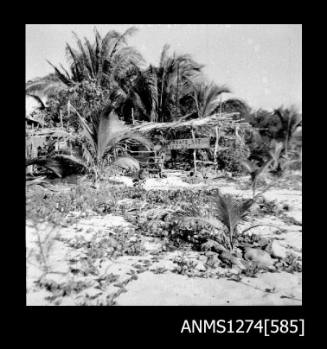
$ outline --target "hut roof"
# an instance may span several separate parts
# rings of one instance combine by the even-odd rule
[[[70,138],[72,135],[66,131],[62,129],[58,128],[42,128],[44,129],[36,130],[26,130],[26,135],[31,137],[32,136],[46,136],[59,137],[63,137]]]
[[[242,119],[237,119],[237,116],[239,116],[239,113],[225,113],[221,114],[215,114],[204,118],[200,118],[184,121],[178,121],[162,123],[150,122],[144,122],[140,124],[132,127],[133,129],[140,132],[145,134],[157,131],[161,131],[168,132],[173,129],[174,130],[182,130],[189,129],[206,128],[214,126],[226,127],[232,124],[236,124],[245,127],[249,127],[250,125]]]
[[[41,120],[26,115],[25,117],[25,121],[29,124],[31,124],[43,126],[44,124],[45,123]]]

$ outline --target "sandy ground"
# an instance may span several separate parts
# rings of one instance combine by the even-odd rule
[[[219,277],[211,275],[204,266],[205,257],[203,253],[190,251],[165,251],[161,240],[137,235],[134,231],[134,227],[122,217],[109,214],[105,216],[97,216],[81,219],[75,224],[65,228],[54,227],[46,223],[36,225],[28,219],[26,223],[27,284],[27,305],[238,305],[300,305],[302,301],[302,273],[268,272],[258,274],[256,278],[242,277],[241,281],[232,280],[233,269],[228,272],[221,267]],[[129,239],[140,241],[143,254],[135,256],[125,256],[109,259],[98,258],[91,271],[87,263],[85,247],[79,247],[77,243],[96,240],[115,233],[115,228],[129,232]],[[192,184],[183,182],[183,174],[174,173],[163,179],[149,178],[144,184],[145,190],[156,189],[161,190],[183,188],[197,189],[202,187],[219,186],[222,192],[250,197],[250,190],[242,189],[233,181],[222,179],[205,183]],[[253,223],[264,223],[277,225],[286,230],[277,234],[276,229],[269,227],[261,227],[252,230],[257,234],[273,237],[291,253],[302,255],[302,227],[298,224],[286,224],[274,216],[266,216]],[[272,189],[263,195],[268,200],[275,200],[284,204],[288,204],[290,208],[287,214],[297,222],[302,223],[302,198],[300,190],[280,189]],[[175,259],[182,256],[193,262],[198,275],[190,277],[173,272],[176,267]],[[48,273],[44,273],[38,261],[38,237],[43,241],[47,235],[52,237],[49,243],[49,253],[47,257]],[[54,291],[58,285],[68,285],[70,290],[54,297]],[[112,179],[122,182],[122,185],[132,186],[131,178],[120,176]],[[42,287],[36,282],[42,275]],[[244,178],[237,182],[244,183],[249,179]]]

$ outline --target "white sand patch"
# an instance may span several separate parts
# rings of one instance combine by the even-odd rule
[[[40,289],[40,290],[33,292],[28,292],[26,296],[26,305],[29,306],[48,306],[52,305],[50,301],[45,298],[53,296],[52,295],[52,293],[43,289]]]
[[[183,182],[181,178],[174,175],[173,175],[166,178],[159,178],[161,179],[155,178],[148,178],[143,186],[144,189],[147,190],[159,189],[162,190],[168,190],[172,188],[190,188],[191,186],[190,184]]]
[[[184,182],[182,176],[179,176],[175,174],[173,175],[168,175],[167,178],[147,178],[143,186],[144,190],[170,190],[183,188],[190,189],[197,189],[205,186],[205,184],[203,183],[192,184]]]
[[[226,279],[217,279],[189,278],[185,276],[171,273],[163,274],[153,274],[150,272],[146,272],[139,275],[138,279],[129,283],[126,287],[127,292],[120,295],[117,299],[117,305],[224,305],[300,305],[302,294],[301,288],[302,282],[301,274],[275,273],[268,273],[260,275],[256,278],[244,278],[240,284]],[[273,290],[274,294],[263,291],[268,288]],[[295,297],[297,300],[285,298],[281,298],[281,296]]]
[[[64,241],[73,241],[74,238],[81,238],[85,241],[92,240],[98,232],[115,227],[129,228],[131,225],[120,216],[107,215],[105,216],[99,216],[82,219],[78,223],[66,228],[56,227],[47,222],[35,224],[31,221],[27,219],[26,226],[26,281],[28,297],[28,305],[44,305],[50,302],[44,299],[45,293],[39,292],[38,288],[35,283],[38,280],[43,276],[46,267],[49,273],[45,277],[56,283],[60,283],[68,280],[71,263],[68,262],[72,259],[82,260],[85,255],[83,251],[68,246]],[[41,242],[42,249],[40,249],[39,238]],[[45,258],[40,259],[43,254]]]
[[[124,185],[129,186],[129,187],[133,186],[133,179],[130,177],[124,176],[122,175],[118,176],[119,175],[115,176],[108,177],[109,180],[120,182]]]
[[[166,245],[162,239],[155,239],[142,236],[141,243],[143,255],[133,256],[126,255],[118,258],[95,258],[92,262],[95,272],[89,273],[90,269],[87,262],[88,250],[83,241],[100,240],[115,228],[133,231],[134,227],[122,217],[109,214],[104,216],[96,215],[80,219],[67,227],[54,227],[47,223],[34,225],[29,219],[26,223],[26,252],[29,257],[27,261],[27,305],[111,305],[116,293],[122,289],[121,283],[126,283],[127,292],[118,295],[118,305],[300,305],[302,296],[302,282],[301,273],[269,273],[257,274],[257,278],[242,277],[241,283],[224,278],[216,279],[217,275],[221,276],[228,271],[231,275],[233,270],[217,266],[212,269],[204,267],[208,258],[203,253],[178,250],[171,252],[165,252]],[[167,174],[167,178],[148,178],[143,185],[145,190],[156,189],[164,190],[186,188],[184,189],[218,188],[224,193],[248,198],[252,196],[251,190],[247,189],[248,177],[237,178],[236,182],[225,179],[218,179],[194,184],[184,183],[185,173],[173,171]],[[263,226],[253,229],[252,233],[276,239],[288,251],[301,256],[302,244],[302,227],[295,224],[287,224],[274,215],[256,218],[240,226],[240,230],[254,224],[264,223],[273,225],[286,230],[281,233],[276,227]],[[51,271],[45,278],[51,283],[68,285],[71,280],[85,284],[68,295],[57,297],[54,301],[46,298],[55,294],[39,288],[35,283],[44,272],[37,262],[36,257],[31,251],[37,251],[37,240],[36,229],[42,239],[50,234],[54,239],[47,261]],[[301,223],[302,220],[302,191],[271,188],[264,196],[269,201],[276,201],[280,204],[287,204],[290,209],[284,212]],[[183,258],[188,262],[195,262],[193,268],[199,272],[194,275],[201,276],[205,272],[205,278],[175,274],[170,272],[177,268],[176,257]],[[124,176],[109,177],[127,186],[133,186],[132,178]],[[117,204],[134,207],[135,200],[123,199]],[[103,286],[98,280],[102,278],[111,280]],[[71,267],[75,268],[74,274],[70,271]],[[137,279],[130,280],[135,274]],[[154,217],[157,209],[153,209]]]

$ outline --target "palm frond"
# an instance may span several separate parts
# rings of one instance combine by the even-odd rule
[[[85,70],[83,66],[83,60],[82,62],[81,57],[67,42],[66,47],[66,54],[71,64],[72,78],[75,81],[79,82],[85,77],[84,72],[85,74]]]
[[[123,123],[113,111],[111,106],[107,106],[100,115],[99,120],[97,131],[97,154],[98,160],[102,159],[108,147],[114,145],[118,135],[124,134],[128,130],[127,126]]]
[[[27,176],[26,181],[26,186],[39,185],[42,183],[48,183],[48,181],[46,181],[46,176],[39,176],[41,177],[28,178]]]
[[[41,98],[39,96],[27,93],[26,94],[26,95],[31,97],[39,103],[39,107],[40,109],[44,109],[45,107],[45,105]]]
[[[160,68],[164,67],[166,59],[167,59],[167,55],[169,48],[170,50],[170,45],[166,44],[163,47],[160,58],[159,65]]]
[[[140,98],[144,107],[149,118],[151,122],[157,121],[158,113],[157,114],[158,102],[158,79],[156,69],[150,65],[150,67],[144,71],[140,72],[137,77],[134,84],[134,89]]]
[[[61,154],[60,155],[56,155],[55,159],[58,161],[60,161],[63,163],[71,163],[72,165],[86,168],[86,165],[84,159],[75,155]]]
[[[92,76],[95,77],[96,77],[97,71],[97,66],[96,45],[92,45],[89,40],[85,37],[84,36],[84,41],[85,45],[88,50],[88,53],[90,61],[92,68]]]
[[[123,142],[130,143],[132,142],[138,144],[144,145],[147,149],[151,149],[153,146],[152,142],[148,139],[142,135],[133,131],[128,130],[125,132],[118,132],[112,135],[111,139],[108,142],[107,146],[106,151],[108,151],[113,148],[113,147],[119,143]]]
[[[111,164],[122,168],[128,170],[134,171],[138,171],[140,170],[140,166],[138,161],[135,159],[131,157],[120,157]]]
[[[95,164],[95,160],[96,156],[95,152],[90,149],[89,148],[86,143],[82,143],[81,148],[81,156],[84,160],[85,164],[89,167],[93,167]]]
[[[219,193],[218,194],[214,201],[215,205],[214,207],[216,216],[228,229],[232,235],[233,235],[238,224],[248,216],[249,210],[254,203],[254,199],[250,199],[243,201],[239,203],[235,200],[229,195],[223,195]]]
[[[141,66],[144,62],[144,58],[135,48],[128,46],[129,47],[124,47],[118,51],[112,59],[110,63],[111,67],[110,74],[116,79],[120,79],[126,76],[126,73],[132,68],[130,67]]]
[[[130,27],[122,34],[117,38],[115,44],[114,44],[109,56],[108,61],[111,62],[113,57],[116,53],[121,43],[125,44],[127,43],[126,40],[127,37],[133,35],[138,29],[135,27]]]
[[[271,158],[269,159],[257,170],[256,177],[257,177],[265,172],[273,161],[273,159]]]
[[[57,177],[61,178],[63,174],[63,170],[62,163],[59,161],[55,159],[51,158],[36,158],[38,159],[34,159],[32,164],[43,167],[47,169],[52,171]]]
[[[70,86],[72,82],[54,65],[49,61],[47,59],[48,64],[50,64],[54,69],[56,73],[56,74],[61,81],[68,86]]]
[[[96,136],[94,128],[92,126],[92,130],[85,120],[76,109],[76,108],[71,105],[71,102],[70,104],[70,108],[75,111],[75,112],[78,116],[80,122],[82,126],[83,131],[83,135],[87,138],[91,146],[94,150],[95,153],[97,151],[97,147]]]
[[[25,90],[27,95],[36,96],[40,98],[48,97],[52,95],[54,95],[67,88],[67,85],[66,85],[59,79],[57,75],[53,74],[50,74],[43,77],[34,79],[26,83],[26,90]]]
[[[269,153],[271,157],[272,158],[274,163],[274,165],[275,169],[278,165],[282,150],[283,150],[284,146],[285,145],[281,142],[275,142],[274,145],[274,147],[272,151],[269,151]]]
[[[252,173],[256,171],[258,167],[257,166],[254,162],[247,160],[243,160],[241,161],[240,162],[240,163],[247,172],[251,174]]]
[[[93,72],[93,68],[91,59],[88,53],[85,49],[83,44],[81,40],[75,32],[73,32],[73,34],[77,43],[80,52],[79,57],[80,55],[80,59],[83,63],[83,67],[87,68],[85,70],[85,71],[88,75],[88,76],[93,78],[94,77]]]

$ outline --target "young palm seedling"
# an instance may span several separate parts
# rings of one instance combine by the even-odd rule
[[[237,232],[237,227],[241,222],[246,220],[249,213],[250,209],[254,202],[254,199],[249,199],[238,202],[230,195],[223,195],[219,193],[214,200],[214,213],[216,218],[224,224],[228,231],[228,236],[230,251],[234,250],[233,249],[233,242],[235,235]]]
[[[192,206],[192,210],[188,212],[189,216],[185,217],[181,217],[183,221],[196,221],[204,223],[209,225],[218,230],[221,230],[221,223],[227,228],[227,232],[226,236],[228,243],[228,247],[232,253],[233,249],[233,243],[235,236],[237,232],[237,227],[241,222],[246,220],[249,213],[251,207],[255,201],[255,198],[243,200],[244,201],[239,202],[233,199],[233,197],[229,195],[223,195],[218,192],[217,196],[213,200],[213,214],[209,216],[203,217],[198,214],[199,210]]]
[[[283,143],[281,142],[275,142],[273,148],[269,153],[273,161],[272,165],[272,169],[274,170],[277,169],[280,164],[281,154],[284,147]]]
[[[246,169],[249,174],[250,174],[252,191],[253,196],[254,198],[255,194],[258,178],[261,175],[267,170],[270,165],[274,160],[275,159],[271,158],[268,160],[260,167],[255,163],[252,161],[244,160],[246,161],[241,161],[242,166]]]
[[[34,164],[48,168],[59,177],[63,177],[64,168],[77,165],[94,174],[95,183],[97,184],[104,171],[105,166],[110,152],[112,153],[117,146],[131,142],[142,144],[149,148],[152,148],[152,143],[140,134],[133,131],[122,121],[118,117],[114,112],[110,104],[99,114],[93,117],[89,123],[81,116],[73,106],[69,107],[78,115],[82,129],[82,131],[85,141],[81,143],[81,154],[70,154],[72,155],[60,154],[43,158],[39,158],[26,161],[26,166]],[[139,164],[137,160],[129,156],[115,157],[110,164],[124,169],[139,170]]]
[[[276,142],[273,148],[269,153],[273,161],[272,167],[271,169],[271,173],[279,177],[281,177],[289,167],[301,161],[298,159],[293,160],[289,159],[289,156],[284,154],[282,156],[282,152],[284,149],[284,144],[281,142]]]
[[[230,252],[233,252],[234,246],[235,238],[254,228],[261,226],[270,226],[279,229],[278,227],[270,224],[256,224],[244,229],[240,232],[237,231],[240,223],[247,221],[251,207],[262,194],[262,192],[251,199],[247,199],[240,201],[235,200],[231,195],[223,195],[218,192],[216,197],[213,200],[213,211],[211,215],[205,216],[199,214],[199,208],[191,203],[188,208],[188,210],[184,212],[186,215],[181,217],[179,221],[189,222],[193,222],[195,221],[204,223],[209,225],[218,231],[221,230],[221,223],[226,227],[227,232],[225,235]],[[221,252],[226,251],[225,248],[221,248]]]
[[[144,145],[149,148],[152,146],[151,142],[140,134],[134,132],[123,123],[113,111],[111,106],[107,106],[98,117],[94,118],[90,124],[87,123],[83,117],[74,109],[78,116],[83,129],[83,132],[87,140],[87,145],[83,145],[83,152],[84,158],[92,169],[95,175],[96,182],[98,178],[103,171],[105,160],[109,152],[122,143],[126,143],[133,141]],[[121,157],[112,162],[112,165],[116,165],[125,169],[139,169],[139,165],[136,159],[129,157]]]

